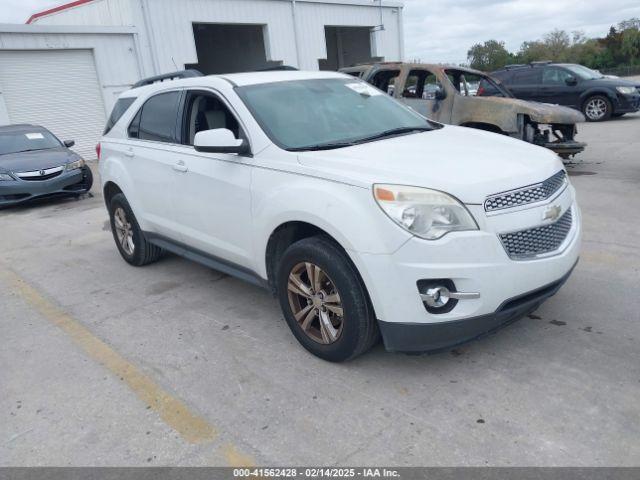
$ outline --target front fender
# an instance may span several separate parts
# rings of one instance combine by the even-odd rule
[[[257,169],[254,173],[252,184],[252,214],[256,235],[254,239],[254,249],[256,272],[267,279],[266,258],[267,244],[273,232],[280,226],[289,222],[305,222],[321,229],[331,236],[346,250],[360,253],[379,254],[389,254],[395,252],[412,236],[396,225],[384,214],[375,201],[371,190],[364,188],[312,177],[263,169]]]

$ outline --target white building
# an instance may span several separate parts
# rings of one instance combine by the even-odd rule
[[[187,68],[196,68],[206,74],[223,73],[261,69],[277,65],[288,65],[303,69],[335,69],[371,60],[402,60],[404,56],[402,2],[387,0],[77,0],[71,3],[32,15],[26,25],[0,25],[0,124],[30,122],[44,125],[61,137],[76,139],[78,152],[89,158],[117,95],[141,78]]]

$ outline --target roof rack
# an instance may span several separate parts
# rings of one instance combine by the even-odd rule
[[[508,70],[518,68],[523,68],[529,66],[525,64],[508,64],[510,65],[505,65],[504,69]]]
[[[292,66],[284,65],[276,65],[278,66],[267,67],[262,69],[256,70],[257,72],[278,71],[298,71],[298,69]]]
[[[534,61],[530,62],[530,65],[534,66],[535,65],[545,65],[550,64],[553,62],[549,60],[545,60],[543,61]]]
[[[184,70],[155,76],[146,78],[139,81],[132,86],[132,90],[133,89],[159,82],[190,78],[198,77],[202,77],[203,75],[200,71],[193,69],[187,69],[189,70]]]

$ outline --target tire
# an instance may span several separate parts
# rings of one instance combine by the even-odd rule
[[[157,261],[163,251],[160,248],[152,244],[147,241],[124,194],[120,193],[115,195],[111,200],[109,209],[111,229],[117,247],[121,255],[126,262],[134,266],[143,266]],[[124,229],[119,227],[124,224]]]
[[[83,193],[88,193],[91,189],[93,185],[94,180],[92,171],[91,170],[87,165],[83,169]]]
[[[593,95],[585,100],[583,104],[582,110],[587,120],[587,121],[594,122],[604,121],[611,118],[613,111],[612,103],[605,95]]]
[[[614,118],[619,118],[625,115],[627,113],[613,113],[612,116]]]
[[[322,359],[332,362],[341,362],[350,360],[364,353],[379,341],[379,332],[376,318],[365,287],[355,267],[347,256],[329,237],[317,236],[301,240],[293,244],[284,252],[276,272],[276,284],[279,301],[286,320],[293,334],[305,349]],[[309,295],[298,288],[297,280],[301,281],[314,295]],[[315,275],[319,268],[318,282],[309,282],[310,270]],[[290,289],[290,278],[298,274],[296,281],[291,282],[297,292]],[[323,327],[328,320],[332,326]]]

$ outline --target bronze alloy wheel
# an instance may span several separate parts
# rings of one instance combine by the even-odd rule
[[[310,338],[316,342],[327,345],[336,342],[342,334],[344,322],[344,314],[340,295],[333,281],[319,266],[309,262],[303,262],[294,266],[289,275],[287,284],[289,304],[292,312],[302,331]]]
[[[135,251],[135,245],[133,237],[133,229],[131,224],[128,220],[125,212],[122,207],[118,207],[114,213],[114,221],[117,238],[122,248],[127,255],[133,255]]]

